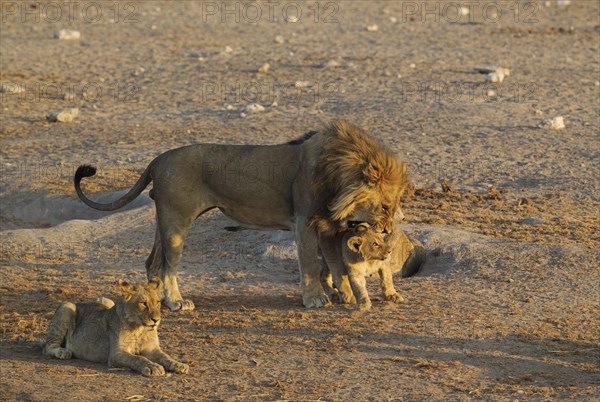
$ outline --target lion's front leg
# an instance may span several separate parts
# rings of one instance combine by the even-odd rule
[[[297,245],[303,302],[303,305],[307,308],[311,308],[322,307],[331,303],[321,284],[320,277],[320,264],[318,260],[318,238],[316,229],[309,229],[305,220],[299,217],[299,222],[297,222],[295,232],[295,238]]]
[[[397,293],[393,283],[393,277],[391,272],[391,268],[386,260],[378,272],[380,277],[380,281],[383,294],[386,301],[390,301],[394,303],[399,303],[404,301],[404,299],[401,295]]]
[[[142,374],[145,376],[157,376],[166,374],[163,366],[154,362],[153,362],[145,357],[131,354],[122,350],[116,350],[110,354],[108,364],[112,367],[126,367]]]
[[[149,359],[163,366],[168,371],[183,374],[187,374],[189,371],[189,367],[187,364],[179,362],[175,360],[168,355],[159,348],[143,353]]]

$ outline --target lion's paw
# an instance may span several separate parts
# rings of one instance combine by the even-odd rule
[[[167,300],[163,301],[163,305],[164,305],[172,311],[183,310],[193,310],[196,308],[195,307],[194,303],[190,300],[182,300],[166,301]]]
[[[170,371],[181,374],[187,374],[189,371],[189,365],[182,363],[178,362],[174,362],[169,369]]]
[[[307,308],[317,308],[327,306],[331,304],[331,303],[328,297],[325,293],[323,293],[313,296],[303,296],[303,305]]]
[[[358,311],[362,313],[366,312],[370,310],[372,306],[372,304],[370,300],[368,300],[358,304]]]
[[[54,354],[56,358],[61,359],[71,359],[72,355],[72,352],[64,348],[57,348]]]
[[[350,294],[346,293],[340,292],[340,299],[341,303],[348,304],[353,304],[357,303],[357,302],[356,298],[352,292],[348,293]]]
[[[393,293],[395,294],[385,296],[385,300],[388,301],[395,303],[400,303],[405,301],[405,300],[400,294],[396,293]]]
[[[143,368],[141,372],[144,376],[161,376],[165,375],[165,370],[163,366],[159,364],[154,363],[150,363],[143,367]]]

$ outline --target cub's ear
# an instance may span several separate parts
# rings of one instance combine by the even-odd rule
[[[162,280],[159,277],[155,276],[149,281],[149,282],[148,286],[153,289],[158,290],[162,290],[163,284]]]
[[[382,173],[378,166],[368,162],[366,166],[363,170],[363,174],[365,178],[365,182],[370,186],[375,186],[381,182],[382,178]]]
[[[134,286],[129,283],[128,282],[121,279],[118,280],[118,285],[120,290],[122,294],[125,298],[129,298],[133,294],[134,288]]]
[[[347,244],[348,248],[355,253],[359,253],[363,240],[361,237],[357,236],[353,236],[348,239]]]

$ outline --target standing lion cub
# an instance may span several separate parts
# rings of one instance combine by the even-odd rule
[[[365,276],[378,273],[385,300],[397,303],[404,301],[403,297],[398,294],[393,284],[393,274],[400,272],[403,277],[413,275],[424,262],[424,249],[417,240],[410,241],[399,227],[391,234],[387,235],[377,232],[367,224],[361,223],[355,228],[337,234],[334,240],[337,244],[337,256],[330,254],[325,267],[329,269],[330,273],[326,279],[328,288],[335,284],[339,291],[342,301],[350,303],[357,302],[360,310],[364,311],[371,308],[371,302],[366,287],[366,281]],[[347,275],[351,290],[344,289],[344,275]]]
[[[146,285],[133,285],[121,280],[117,281],[122,295],[116,304],[109,299],[102,298],[100,302],[84,303],[65,303],[58,308],[51,322],[43,352],[47,355],[62,359],[68,359],[72,357],[95,362],[104,362],[113,367],[127,367],[146,376],[165,375],[165,370],[180,373],[188,373],[189,366],[174,360],[160,349],[157,331],[160,320],[160,312],[162,293],[162,281],[155,277]]]

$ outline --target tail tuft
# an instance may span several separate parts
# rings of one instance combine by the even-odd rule
[[[82,165],[80,166],[79,166],[75,174],[75,180],[78,181],[82,179],[80,178],[94,176],[96,173],[96,168],[90,165]]]

